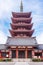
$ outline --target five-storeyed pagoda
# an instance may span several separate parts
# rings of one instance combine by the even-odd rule
[[[6,44],[0,44],[0,58],[15,58],[13,59],[20,58],[28,58],[39,57],[39,55],[42,59],[43,57],[43,45],[41,44],[37,44],[36,38],[34,37],[32,37],[32,35],[34,31],[35,30],[32,30],[33,23],[31,23],[32,17],[31,16],[31,12],[23,12],[23,5],[21,1],[20,12],[21,13],[13,12],[12,13],[12,19],[11,17],[12,21],[11,26],[11,30],[9,30],[11,35],[11,37],[8,37]]]

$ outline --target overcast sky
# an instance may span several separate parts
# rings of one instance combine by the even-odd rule
[[[11,24],[11,21],[12,11],[16,12],[20,12],[20,4],[21,0],[0,0],[0,44],[5,44],[7,39],[7,36],[10,36],[9,29],[11,29],[10,22]],[[23,2],[23,6],[24,10],[23,8],[24,12],[30,12],[31,10],[32,14],[31,16],[32,18],[32,23],[34,23],[33,28],[31,29],[35,29],[33,36],[36,36],[37,41],[39,44],[43,44],[43,0],[22,0]]]

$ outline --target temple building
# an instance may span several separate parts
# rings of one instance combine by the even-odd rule
[[[11,16],[12,23],[10,23],[11,27],[11,29],[9,29],[10,34],[11,34],[10,38],[9,36],[6,42],[6,44],[0,44],[0,58],[15,58],[13,59],[20,58],[30,58],[39,57],[40,55],[40,58],[43,58],[43,44],[38,44],[36,39],[37,38],[32,36],[34,32],[34,29],[32,29],[33,23],[30,21],[32,21],[31,12],[23,12],[23,4],[21,0],[20,11],[21,12],[12,12],[12,18]]]

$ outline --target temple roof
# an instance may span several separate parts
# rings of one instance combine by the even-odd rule
[[[14,29],[20,27],[24,27],[28,29],[31,29],[33,25],[33,23],[29,24],[25,23],[15,23],[17,24],[10,23],[12,29]]]
[[[21,32],[25,33],[29,33],[27,34],[31,37],[34,31],[35,30],[25,30],[21,29],[23,30],[9,30],[11,34],[11,36],[15,36],[15,33],[19,34],[17,33],[23,33]]]
[[[43,44],[39,44],[38,47],[39,50],[43,50]]]
[[[19,38],[21,37],[14,37],[16,38],[12,37],[8,37],[7,42],[8,47],[10,45],[21,46],[25,45],[23,46],[36,46],[37,44],[37,42],[35,38],[31,38],[27,37],[23,38],[25,37]]]
[[[33,17],[29,18],[25,18],[21,17],[23,18],[10,18],[16,21],[22,20],[26,21],[24,20],[29,20],[29,22],[32,18]]]
[[[31,28],[32,30],[33,23],[29,24],[23,24],[25,23],[21,24],[16,23],[18,24],[16,24],[10,23],[12,29],[15,29],[16,27],[16,29],[20,27],[24,28],[22,27],[24,27],[30,30]]]
[[[30,18],[11,18],[13,23],[18,22],[27,22],[31,23],[32,17]]]
[[[33,24],[34,23],[28,24],[24,23],[12,24],[14,23],[11,24],[10,22],[11,26],[27,26],[31,27]]]
[[[31,33],[35,31],[33,30],[28,30],[22,29],[18,29],[16,30],[8,30],[11,32],[27,32]]]
[[[31,38],[27,37],[28,38],[15,38],[11,37],[13,38],[9,37],[8,38],[6,44],[0,44],[0,50],[6,50],[7,48],[7,46],[12,46],[10,45],[14,46],[12,45],[17,46],[23,46],[21,45],[28,46],[37,46],[38,49],[36,50],[43,50],[43,44],[37,44],[36,38],[35,37]],[[31,40],[31,41],[30,42],[30,40]]]
[[[0,44],[0,50],[5,50],[6,49],[6,45],[4,44]]]
[[[21,15],[28,15],[32,12],[12,12],[12,14]]]
[[[25,12],[19,12],[21,13],[17,12],[19,13],[15,12],[12,12],[13,17],[30,17],[31,16],[31,12],[23,13]]]

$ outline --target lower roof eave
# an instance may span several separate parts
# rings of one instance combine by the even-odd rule
[[[33,46],[37,47],[38,45],[39,44],[35,45],[13,45],[5,44],[8,46]]]

